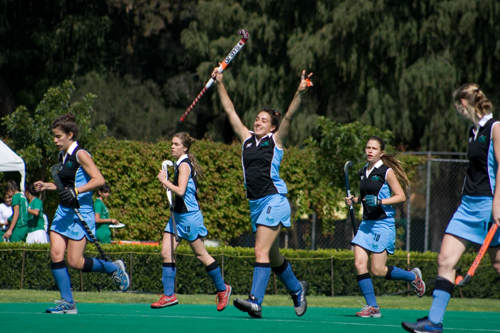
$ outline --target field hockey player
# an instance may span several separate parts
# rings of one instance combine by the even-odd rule
[[[409,282],[419,297],[423,296],[425,292],[425,287],[419,268],[413,268],[410,272],[394,266],[386,266],[388,254],[394,254],[396,235],[394,214],[395,210],[392,205],[402,203],[406,200],[405,193],[399,182],[408,187],[410,183],[399,161],[393,154],[385,154],[385,142],[380,137],[372,136],[367,142],[365,149],[367,164],[359,171],[358,176],[360,183],[360,195],[356,197],[346,197],[345,202],[349,207],[354,203],[363,205],[363,219],[354,238],[351,243],[354,247],[354,258],[358,285],[365,299],[366,303],[362,310],[355,314],[359,317],[381,317],[381,312],[376,300],[373,284],[368,268],[368,263],[371,255],[371,271],[375,276],[384,277],[388,280],[400,280]]]
[[[232,291],[232,287],[224,282],[221,270],[217,262],[207,251],[204,246],[203,237],[207,236],[208,232],[204,224],[203,216],[200,209],[197,197],[198,185],[198,178],[202,176],[202,172],[193,154],[188,151],[194,141],[186,132],[175,133],[172,139],[171,154],[176,160],[174,165],[175,171],[173,181],[168,180],[165,170],[161,169],[157,176],[162,185],[175,194],[175,201],[171,216],[164,231],[161,253],[163,259],[162,272],[162,280],[164,292],[159,301],[151,304],[151,308],[156,309],[176,305],[178,301],[174,291],[176,272],[175,251],[182,239],[186,239],[197,259],[205,265],[205,269],[212,280],[217,290],[216,300],[217,310],[222,311],[227,307]],[[180,241],[176,241],[176,232]]]
[[[451,219],[445,231],[438,258],[438,273],[433,294],[433,300],[428,316],[413,322],[402,322],[403,328],[410,332],[442,332],[445,311],[454,290],[455,272],[456,265],[470,242],[482,244],[492,224],[500,225],[500,177],[498,167],[500,160],[500,122],[492,117],[493,105],[477,84],[469,83],[461,86],[453,94],[453,100],[456,111],[464,118],[473,123],[469,130],[467,155],[469,162],[462,191],[461,203]],[[490,242],[489,254],[494,268],[500,276],[500,233],[498,229]]]
[[[50,229],[50,242],[51,270],[61,295],[61,300],[56,301],[57,305],[46,310],[47,313],[63,314],[62,313],[74,314],[78,312],[72,295],[70,278],[64,258],[66,250],[68,263],[72,268],[86,272],[101,272],[110,275],[115,283],[121,291],[125,291],[129,288],[130,282],[128,275],[125,271],[125,266],[122,260],[111,262],[96,258],[84,257],[87,239],[92,240],[93,234],[89,235],[84,229],[88,228],[95,233],[95,217],[92,202],[92,192],[104,184],[104,179],[88,152],[79,146],[77,142],[78,130],[74,115],[69,113],[57,118],[52,125],[52,131],[55,143],[59,150],[60,170],[57,175],[59,177],[58,181],[65,189],[60,192],[60,203],[58,207]],[[45,190],[57,190],[57,184],[49,182],[37,181],[34,185],[38,192]],[[84,219],[85,227],[77,214],[81,213]]]
[[[227,93],[223,83],[223,75],[216,67],[211,74],[216,80],[218,94],[222,105],[228,117],[233,130],[242,143],[242,159],[247,196],[249,200],[252,226],[252,230],[256,234],[255,247],[255,259],[252,288],[248,299],[236,299],[232,302],[240,310],[246,312],[253,317],[260,318],[262,314],[262,304],[265,292],[270,276],[271,270],[275,273],[289,291],[293,301],[296,315],[301,316],[306,312],[307,307],[306,294],[309,286],[306,281],[299,281],[294,274],[291,266],[285,258],[279,253],[279,235],[282,227],[291,228],[290,215],[290,205],[286,197],[287,189],[285,182],[279,176],[279,170],[283,154],[283,145],[288,135],[293,116],[301,104],[303,95],[312,84],[309,80],[313,73],[305,77],[305,71],[302,72],[300,83],[286,114],[280,124],[281,113],[269,108],[262,108],[258,113],[254,123],[253,132],[246,128],[237,114],[233,104]]]

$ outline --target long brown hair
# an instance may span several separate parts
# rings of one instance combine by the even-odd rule
[[[390,167],[394,171],[399,182],[403,184],[405,189],[407,189],[410,187],[411,183],[402,167],[401,161],[395,157],[398,153],[386,154],[385,152],[381,158],[382,162],[386,165]],[[377,136],[371,136],[368,141],[372,140],[377,141],[380,145],[381,151],[385,151],[386,145],[383,139]]]
[[[180,139],[183,146],[187,148],[186,154],[187,154],[197,175],[198,179],[203,179],[203,172],[197,161],[196,157],[189,151],[191,146],[195,141],[195,139],[190,136],[187,132],[178,132],[173,135],[173,137],[176,137]]]

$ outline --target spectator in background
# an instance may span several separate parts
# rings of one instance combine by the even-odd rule
[[[48,243],[48,237],[47,233],[45,229],[45,223],[43,209],[43,204],[41,200],[37,197],[37,193],[33,184],[28,184],[26,188],[25,193],[27,199],[29,203],[28,206],[28,233],[26,241],[28,244],[35,243]]]
[[[14,242],[25,241],[28,231],[27,223],[28,219],[28,205],[27,200],[23,193],[19,191],[19,187],[15,181],[9,180],[5,187],[5,197],[12,197],[12,205],[13,213],[9,219],[8,219],[10,223],[9,228],[5,232],[2,237],[3,241]]]
[[[2,237],[7,230],[8,228],[8,218],[13,214],[12,207],[12,196],[5,194],[4,199],[4,203],[0,203],[0,242],[3,238]]]
[[[103,202],[110,196],[110,189],[109,185],[105,184],[99,188],[99,196],[94,202],[94,208],[96,224],[96,237],[98,241],[102,244],[111,244],[111,233],[109,225],[112,223],[116,225],[119,224],[119,220],[109,218],[109,211]]]

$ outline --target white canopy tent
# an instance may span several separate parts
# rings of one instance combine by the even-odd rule
[[[22,192],[25,188],[25,164],[22,158],[19,156],[2,141],[0,139],[0,172],[13,172],[17,171],[21,173],[21,179],[20,186]]]

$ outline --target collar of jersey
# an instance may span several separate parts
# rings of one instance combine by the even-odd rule
[[[78,144],[75,140],[70,146],[66,152],[66,153],[63,157],[63,165],[65,161],[65,160],[69,153],[70,156],[78,146]]]
[[[364,170],[365,168],[365,172],[367,178],[373,170],[377,168],[378,169],[382,164],[383,166],[383,164],[382,160],[379,160],[370,171],[369,173],[368,170],[368,163],[366,164]]]
[[[180,165],[180,164],[183,160],[188,158],[188,155],[187,154],[183,154],[176,162],[177,166]]]
[[[382,164],[383,166],[383,164],[382,160],[379,160],[374,166],[374,168],[379,168]],[[365,169],[369,168],[368,167],[368,162],[365,166]]]
[[[481,119],[478,123],[480,127],[483,127],[487,122],[488,121],[493,118],[493,117],[492,113],[488,113],[490,114],[487,114],[481,118]]]
[[[268,137],[272,138],[273,134],[272,132],[267,134],[268,135],[263,136],[260,140],[257,140],[257,139],[254,132],[253,131],[249,131],[253,136],[256,142],[256,146],[258,146],[262,140],[263,139],[267,137]]]

